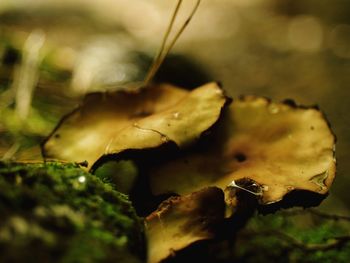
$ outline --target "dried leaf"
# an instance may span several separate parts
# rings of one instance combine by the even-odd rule
[[[90,169],[97,160],[107,155],[115,155],[129,149],[143,149],[154,148],[168,142],[174,142],[180,147],[184,147],[194,142],[202,133],[208,129],[216,122],[227,99],[220,88],[216,83],[209,83],[190,92],[182,89],[167,85],[161,85],[142,89],[134,93],[123,91],[107,94],[98,93],[89,95],[85,100],[82,106],[66,117],[62,121],[44,144],[43,151],[46,157],[76,162],[88,161]]]
[[[146,218],[146,234],[148,241],[148,263],[158,263],[169,257],[176,255],[176,252],[196,242],[210,239],[215,236],[215,228],[224,218],[225,205],[223,192],[219,189],[214,187],[209,187],[186,196],[170,198],[162,203],[158,209]]]
[[[190,193],[207,186],[216,186],[224,189],[241,181],[251,181],[256,183],[256,193],[262,206],[280,201],[288,193],[294,190],[304,190],[319,194],[326,194],[335,176],[335,168],[334,149],[335,139],[322,113],[316,108],[299,107],[286,103],[273,103],[264,98],[252,97],[245,97],[232,103],[222,120],[211,142],[205,148],[198,151],[189,153],[177,159],[152,168],[150,174],[150,184],[155,195],[170,192],[177,193],[181,195]]]

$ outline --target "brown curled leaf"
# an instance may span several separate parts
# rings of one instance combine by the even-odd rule
[[[227,100],[219,86],[215,83],[209,83],[189,92],[169,85],[161,85],[145,88],[133,93],[124,91],[120,91],[112,93],[98,93],[89,95],[78,109],[63,119],[61,123],[42,146],[45,157],[75,162],[88,161],[88,168],[92,167],[95,162],[106,155],[115,155],[129,149],[138,150],[154,148],[170,141],[176,143],[179,148],[184,147],[194,142],[200,135],[214,124],[220,116],[221,111]]]
[[[254,97],[245,97],[232,103],[220,123],[209,144],[197,151],[193,151],[177,159],[152,168],[150,174],[150,184],[155,195],[170,192],[182,195],[192,192],[207,186],[215,186],[225,189],[230,185],[239,186],[239,182],[255,181],[255,186],[250,187],[258,197],[260,204],[265,205],[275,203],[283,199],[286,195],[294,190],[300,190],[323,195],[327,193],[335,177],[335,164],[334,151],[335,139],[322,113],[316,108],[299,107],[286,103],[274,103],[264,98]]]
[[[162,203],[159,208],[146,218],[146,233],[148,244],[148,263],[157,263],[176,255],[176,252],[181,250],[196,242],[211,239],[215,236],[215,228],[224,218],[225,205],[223,192],[219,188],[213,187],[209,187],[185,196],[177,197],[172,197]]]

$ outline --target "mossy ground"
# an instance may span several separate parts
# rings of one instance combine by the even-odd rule
[[[76,165],[70,164],[49,163],[45,164],[20,164],[0,163],[0,262],[137,262],[143,257],[144,249],[144,242],[142,226],[126,196],[116,191],[108,184],[103,183],[99,178],[85,172]]]
[[[261,215],[254,217],[240,233],[235,245],[235,260],[239,262],[323,262],[340,262],[345,263],[350,261],[350,246],[349,242],[340,243],[333,247],[328,245],[339,237],[345,237],[349,235],[350,229],[348,220],[336,220],[313,214],[311,210],[307,210],[292,212],[280,212],[265,216]]]

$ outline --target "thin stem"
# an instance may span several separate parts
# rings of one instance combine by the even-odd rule
[[[152,79],[173,47],[178,39],[181,35],[192,19],[198,8],[201,1],[202,0],[197,0],[196,4],[193,9],[191,13],[187,19],[176,34],[172,41],[170,42],[169,46],[165,49],[166,40],[167,40],[169,33],[174,21],[179,8],[182,1],[180,0],[179,0],[178,4],[171,21],[170,26],[169,26],[164,39],[163,40],[162,46],[160,51],[154,62],[151,67],[144,81],[145,85],[147,85]]]
[[[2,160],[10,160],[19,150],[21,146],[19,142],[15,142],[6,152],[1,159]]]
[[[271,232],[266,232],[263,234],[272,236],[274,235],[278,238],[284,240],[292,246],[299,249],[303,250],[306,252],[320,251],[324,251],[339,248],[350,241],[350,236],[345,235],[343,236],[338,236],[327,239],[325,243],[305,243],[283,232],[279,231],[269,231]]]
[[[323,219],[326,219],[338,221],[339,220],[350,221],[350,217],[348,216],[325,213],[311,208],[307,209],[301,209],[290,211],[284,211],[281,213],[285,216],[291,216],[298,215],[302,214],[309,213],[315,216],[317,216]]]
[[[155,73],[156,73],[163,62],[175,44],[178,39],[181,35],[192,19],[198,8],[201,1],[202,0],[197,0],[197,2],[189,17],[188,18],[177,33],[171,42],[161,58],[157,64],[155,68]]]
[[[327,219],[336,220],[341,220],[350,221],[350,217],[342,215],[335,215],[321,212],[317,210],[313,209],[309,209],[309,212],[313,214],[314,215]]]
[[[146,83],[144,84],[148,84],[153,77],[154,75],[154,69],[160,59],[165,48],[166,43],[168,39],[170,33],[172,29],[179,10],[183,0],[179,0],[177,3],[169,24],[163,38],[162,43],[159,50],[157,55],[154,59],[150,68],[147,74],[144,82]]]
[[[337,236],[329,238],[323,243],[305,243],[281,231],[275,230],[268,230],[264,231],[247,231],[241,234],[251,237],[256,237],[257,235],[262,236],[267,236],[274,237],[281,240],[285,242],[290,248],[299,249],[305,252],[328,251],[326,250],[338,249],[349,243],[350,239],[350,236],[346,235],[342,236]]]

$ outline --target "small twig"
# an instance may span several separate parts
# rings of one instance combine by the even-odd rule
[[[40,30],[34,30],[28,37],[25,43],[23,50],[23,60],[20,66],[16,72],[13,82],[12,87],[15,91],[16,111],[20,119],[24,121],[28,117],[32,101],[32,97],[38,81],[39,77],[39,71],[38,69],[41,62],[42,57],[40,56],[40,52],[44,44],[45,38],[45,34]]]
[[[330,238],[323,243],[305,243],[283,232],[275,230],[270,230],[266,231],[250,231],[243,233],[249,236],[258,236],[256,235],[264,236],[268,236],[277,238],[283,241],[290,247],[295,249],[299,249],[305,252],[325,251],[335,249],[340,249],[350,241],[350,235],[341,236],[335,237]]]
[[[189,16],[177,32],[176,32],[174,37],[170,42],[166,48],[166,45],[167,41],[172,29],[179,10],[182,2],[182,0],[178,0],[175,10],[171,18],[171,20],[162,41],[161,47],[150,68],[148,73],[147,74],[144,81],[144,85],[147,85],[153,78],[162,64],[165,59],[177,41],[180,36],[188,25],[192,19],[198,8],[200,4],[201,0],[197,0],[197,1]]]
[[[337,221],[339,220],[350,221],[350,217],[348,216],[332,214],[322,212],[315,209],[311,209],[304,209],[289,211],[284,211],[282,212],[284,216],[293,216],[302,214],[309,213],[316,216],[320,217],[324,219],[328,219]]]
[[[314,209],[309,209],[308,211],[314,215],[327,219],[336,220],[336,221],[341,220],[350,221],[350,217],[348,216],[338,215],[325,213]]]
[[[176,7],[170,21],[166,31],[163,37],[162,43],[159,51],[158,52],[157,56],[155,57],[153,62],[145,79],[145,83],[147,84],[151,79],[154,76],[157,65],[159,62],[161,58],[163,53],[170,33],[172,29],[179,10],[182,3],[182,0],[179,0],[177,3]]]
[[[271,230],[273,231],[269,231],[271,236],[272,235],[273,235],[281,239],[286,241],[289,245],[295,248],[300,249],[306,252],[323,251],[340,248],[350,241],[350,236],[344,236],[334,237],[329,239],[323,243],[305,243],[285,233],[279,231]],[[268,233],[263,233],[268,235]]]
[[[6,151],[6,153],[2,156],[1,160],[4,161],[6,161],[12,159],[16,153],[17,153],[21,146],[20,143],[16,142]]]

